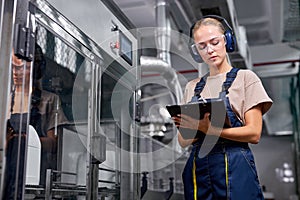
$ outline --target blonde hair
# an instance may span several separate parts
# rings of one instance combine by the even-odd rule
[[[218,20],[217,19],[208,17],[209,18],[203,18],[197,21],[194,26],[192,32],[194,37],[194,35],[195,31],[199,29],[201,26],[205,26],[210,25],[217,26],[219,28],[220,32],[224,33],[225,31],[225,29],[222,23]]]

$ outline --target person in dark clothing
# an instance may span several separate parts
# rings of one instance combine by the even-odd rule
[[[12,73],[13,83],[7,123],[6,154],[6,159],[4,181],[4,188],[3,199],[22,199],[24,191],[25,175],[25,166],[26,148],[28,125],[31,125],[36,131],[40,139],[41,145],[41,149],[40,184],[44,186],[45,182],[46,170],[55,168],[55,161],[54,157],[56,149],[56,139],[55,130],[58,126],[68,122],[61,108],[59,97],[55,94],[42,90],[40,83],[46,63],[41,49],[36,43],[35,50],[35,58],[33,64],[19,59],[12,52]],[[31,66],[33,66],[32,75],[32,84],[30,84],[31,74]]]

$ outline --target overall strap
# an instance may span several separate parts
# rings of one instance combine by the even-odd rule
[[[224,83],[223,82],[222,90],[220,93],[220,98],[224,99],[226,108],[226,112],[231,124],[231,127],[239,127],[243,126],[242,122],[239,120],[236,114],[232,109],[229,99],[226,95],[230,92],[228,91],[236,77],[239,70],[239,68],[232,68],[226,75],[226,79]]]
[[[228,94],[228,90],[231,86],[237,75],[237,73],[239,70],[239,68],[234,68],[234,67],[226,74],[226,78],[225,82],[224,82],[222,87],[222,91],[223,91],[227,92],[225,93]]]
[[[209,76],[209,72],[207,73],[202,77],[201,77],[200,81],[196,84],[194,91],[194,95],[191,100],[191,102],[197,102],[201,96],[200,94],[202,91],[206,83],[207,77]]]

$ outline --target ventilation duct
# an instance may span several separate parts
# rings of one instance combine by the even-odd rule
[[[299,43],[300,37],[300,5],[299,0],[287,0],[289,1],[284,1],[284,14],[285,12],[284,19],[284,27],[283,38],[283,42],[289,42],[290,46],[299,50],[300,50],[300,41]]]
[[[285,11],[284,22],[284,33],[283,40],[286,41],[290,42],[291,41],[295,41],[300,40],[300,13],[299,15],[300,9],[299,0],[287,0],[289,1],[285,1],[284,6]]]
[[[170,55],[169,50],[170,50],[171,34],[171,29],[169,12],[168,7],[165,1],[163,0],[157,0],[156,11],[156,22],[157,28],[155,40],[156,40],[157,53],[157,57],[170,65],[171,63]]]
[[[238,25],[237,17],[233,0],[192,0],[184,0],[182,4],[182,8],[185,8],[185,13],[193,13],[189,15],[190,19],[193,23],[197,20],[206,15],[214,14],[215,15],[219,15],[225,18],[234,31],[237,41],[237,49],[235,52],[229,53],[229,55],[231,62],[235,67],[244,68],[252,68],[252,63],[251,56],[247,40],[245,28],[242,26]],[[173,12],[174,21],[181,21],[176,19],[177,15]],[[189,5],[187,5],[187,1],[188,1]],[[181,17],[180,15],[177,17]]]
[[[142,72],[156,72],[161,74],[167,82],[169,88],[174,94],[176,98],[176,103],[180,102],[182,98],[182,90],[178,78],[176,71],[171,67],[170,51],[171,39],[171,31],[170,18],[169,14],[168,5],[165,0],[157,0],[156,7],[156,16],[157,30],[155,36],[157,52],[157,57],[141,56],[140,60],[141,68]]]

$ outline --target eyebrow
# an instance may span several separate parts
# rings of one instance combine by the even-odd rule
[[[223,35],[219,36],[216,36],[208,40],[201,42],[197,43],[200,44],[206,44],[204,43],[209,42],[213,40],[222,36]]]
[[[13,68],[20,68],[24,67],[24,63],[23,65],[17,65],[13,63],[11,64]],[[27,64],[26,62],[25,67],[27,68],[31,67],[31,64]]]

